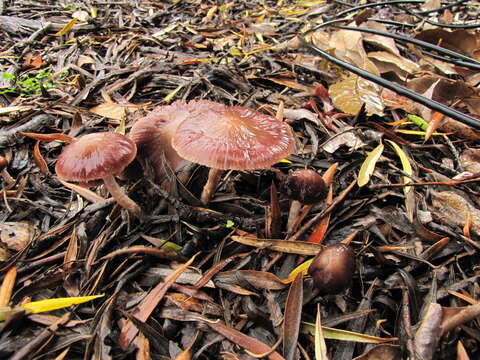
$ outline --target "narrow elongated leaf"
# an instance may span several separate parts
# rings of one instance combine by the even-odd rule
[[[33,151],[34,160],[38,167],[42,173],[48,175],[49,173],[48,166],[45,160],[40,151],[39,145],[41,141],[37,141],[34,147],[34,153]]]
[[[407,156],[404,151],[403,151],[399,145],[392,141],[387,139],[386,141],[391,145],[399,157],[402,165],[403,171],[409,176],[404,176],[403,179],[404,183],[407,183],[411,181],[410,177],[411,177],[413,173],[411,165]],[[409,186],[403,188],[405,194],[409,192],[412,188]]]
[[[293,360],[295,356],[301,320],[303,303],[303,277],[301,273],[298,273],[291,285],[286,299],[284,320],[283,335],[283,352],[286,360]]]
[[[272,250],[282,252],[301,255],[316,255],[322,248],[322,246],[317,244],[297,241],[282,240],[264,239],[260,239],[251,237],[243,236],[232,236],[231,239],[242,244],[252,246],[259,248],[268,248]]]
[[[323,335],[325,339],[332,339],[337,340],[357,342],[364,343],[380,343],[394,341],[398,340],[398,338],[382,338],[378,337],[350,331],[332,328],[330,327],[322,326]],[[313,335],[315,334],[315,324],[304,322],[302,324],[302,333],[307,333]]]
[[[255,354],[262,354],[269,353],[265,357],[271,360],[286,360],[278,352],[274,351],[272,353],[272,348],[260,341],[244,334],[235,329],[229,327],[219,322],[213,321],[207,320],[209,319],[199,317],[199,319],[205,323],[215,331],[222,335],[234,343],[243,348]]]
[[[176,280],[192,263],[197,255],[195,255],[182,265],[162,281],[156,285],[142,301],[133,312],[133,316],[142,322],[146,321],[162,299],[167,291]],[[122,349],[126,350],[139,331],[132,322],[128,321],[122,328],[119,341]]]
[[[310,258],[312,259],[307,260],[299,265],[291,271],[286,280],[283,281],[286,282],[290,282],[294,280],[296,278],[297,274],[302,273],[300,274],[307,275],[308,273],[308,269],[312,262],[314,258]]]
[[[384,146],[381,142],[377,147],[370,152],[362,165],[357,179],[357,183],[359,187],[363,187],[369,182],[370,178],[374,171],[376,164],[382,153],[384,149]]]
[[[317,304],[317,312],[315,328],[315,359],[318,360],[328,360],[328,357],[326,345],[321,324],[320,306],[321,305]]]
[[[28,313],[32,313],[34,314],[49,311],[55,310],[79,304],[93,300],[100,297],[104,296],[103,294],[101,295],[86,296],[76,297],[56,298],[32,302],[24,304],[18,307],[20,309],[26,309]]]
[[[65,35],[68,31],[72,29],[76,22],[77,24],[78,20],[77,18],[72,18],[62,29],[55,34],[55,36],[60,36]]]

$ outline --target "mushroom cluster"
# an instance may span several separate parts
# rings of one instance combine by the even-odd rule
[[[249,170],[267,168],[290,154],[293,149],[294,141],[289,125],[272,117],[245,107],[237,106],[228,106],[218,103],[200,100],[187,102],[177,101],[172,104],[158,107],[145,117],[137,121],[132,128],[130,136],[137,146],[140,156],[146,158],[153,168],[158,179],[164,175],[163,158],[171,168],[178,171],[187,160],[210,168],[208,179],[201,196],[201,202],[207,205],[216,188],[224,170]]]

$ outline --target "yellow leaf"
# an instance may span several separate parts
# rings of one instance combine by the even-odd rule
[[[289,282],[288,283],[293,281],[298,273],[302,273],[303,275],[307,275],[308,273],[308,269],[313,260],[313,258],[302,263],[291,271],[287,278],[286,280],[285,278],[285,282]]]
[[[17,307],[21,309],[26,309],[28,313],[38,313],[55,310],[87,302],[100,297],[104,296],[103,294],[101,295],[86,296],[80,297],[75,297],[57,298],[38,301],[27,303]]]
[[[405,173],[410,176],[405,176],[404,175],[403,180],[405,184],[409,182],[411,177],[413,173],[408,157],[398,144],[392,141],[387,139],[386,141],[391,145],[399,157],[403,168],[404,173]],[[404,187],[404,193],[406,194],[411,190],[411,186],[407,186],[409,187]]]
[[[382,153],[384,149],[384,146],[381,142],[375,149],[370,152],[362,165],[358,176],[357,183],[359,187],[362,187],[368,183],[372,174],[373,174],[376,164]]]
[[[164,102],[169,103],[175,96],[175,95],[185,86],[181,84],[175,89],[165,96],[163,100]]]
[[[415,135],[424,136],[426,135],[426,132],[424,131],[411,130],[401,129],[396,129],[395,132],[411,135]],[[434,132],[430,135],[437,135],[435,136],[442,135],[449,135],[452,133],[442,133]]]
[[[317,305],[317,313],[315,327],[315,359],[318,360],[328,360],[327,349],[325,341],[325,338],[323,334],[323,329],[321,325],[320,305],[318,303]]]
[[[72,28],[78,20],[77,18],[72,18],[62,29],[55,34],[55,36],[60,36],[65,35],[68,31],[72,29]]]
[[[325,339],[330,339],[348,341],[364,343],[377,343],[388,342],[398,340],[398,338],[383,338],[350,331],[333,328],[322,326],[323,335]],[[316,330],[315,325],[311,323],[303,322],[302,333],[308,333],[314,335]]]

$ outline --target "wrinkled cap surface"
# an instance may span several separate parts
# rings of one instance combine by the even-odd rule
[[[156,107],[152,112],[137,121],[132,128],[129,137],[134,141],[137,146],[138,152],[141,157],[147,158],[155,171],[157,177],[161,177],[164,174],[162,161],[164,156],[170,167],[175,170],[184,160],[180,157],[172,146],[172,139],[179,124],[189,116],[190,112],[190,108],[187,102],[183,101],[177,101],[169,105],[164,105]]]
[[[136,147],[134,142],[126,137],[120,134],[112,132],[105,132],[103,133],[95,133],[86,135],[66,146],[58,158],[55,169],[58,176],[63,180],[82,182],[95,180],[120,173],[136,157]]]
[[[294,145],[294,140],[289,125],[274,118],[245,107],[236,106],[232,107],[209,101],[193,101],[189,103],[190,115],[178,125],[172,143],[174,148],[180,156],[190,161],[213,168],[220,169],[248,170],[266,168],[277,162],[291,153]]]

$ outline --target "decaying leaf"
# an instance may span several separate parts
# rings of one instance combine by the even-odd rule
[[[8,248],[15,251],[19,251],[25,248],[26,245],[31,242],[36,232],[35,227],[29,223],[25,222],[5,222],[0,224],[0,241]]]
[[[434,215],[440,219],[444,223],[458,226],[462,229],[467,219],[469,215],[472,221],[471,230],[476,234],[480,234],[480,210],[465,195],[455,191],[432,191],[432,206],[431,208]]]

